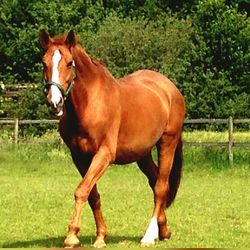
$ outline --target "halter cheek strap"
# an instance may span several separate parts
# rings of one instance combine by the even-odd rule
[[[76,77],[75,70],[75,65],[73,62],[72,69],[73,73],[72,75],[72,79],[69,85],[66,90],[66,92],[60,84],[55,82],[51,80],[50,80],[46,82],[45,83],[45,89],[47,89],[53,85],[57,87],[60,91],[62,95],[64,98],[65,101],[68,96],[74,85],[74,81]]]
[[[46,82],[45,85],[45,89],[47,89],[51,86],[53,85],[57,87],[59,88],[57,89],[59,89],[61,93],[65,100],[67,98],[74,85],[74,78],[70,83],[67,89],[66,90],[66,91],[63,89],[61,85],[53,81],[50,81],[52,80]]]

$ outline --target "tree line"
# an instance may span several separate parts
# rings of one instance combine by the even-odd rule
[[[229,116],[241,118],[250,117],[250,97],[249,88],[250,54],[249,49],[250,33],[249,4],[247,0],[192,0],[188,1],[180,0],[74,0],[70,1],[62,0],[0,0],[1,5],[0,26],[0,83],[12,84],[26,82],[37,83],[40,88],[24,91],[20,100],[16,103],[6,104],[0,100],[1,108],[9,109],[8,116],[30,119],[48,118],[49,114],[45,105],[42,91],[43,85],[41,57],[43,53],[38,40],[40,30],[45,27],[51,35],[66,33],[72,28],[80,38],[80,42],[92,56],[104,62],[115,77],[119,78],[138,69],[151,69],[161,72],[174,81],[185,97],[187,105],[187,118],[225,118]],[[0,89],[2,94],[5,88]]]

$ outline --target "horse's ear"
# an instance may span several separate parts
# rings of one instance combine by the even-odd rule
[[[40,43],[43,49],[46,50],[47,50],[49,45],[51,41],[50,37],[48,33],[45,29],[42,29],[40,32]]]
[[[76,37],[73,30],[70,30],[65,41],[66,45],[70,48],[70,47],[74,47],[76,45],[77,41]]]

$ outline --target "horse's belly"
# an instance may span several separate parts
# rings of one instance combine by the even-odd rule
[[[138,161],[140,159],[148,153],[149,153],[152,147],[151,147],[146,150],[142,150],[140,151],[128,148],[124,148],[121,150],[117,151],[116,158],[114,163],[117,164],[127,164],[129,163]]]
[[[142,129],[142,133],[138,133],[138,135],[133,134],[129,135],[127,135],[126,140],[120,141],[118,140],[115,163],[120,164],[125,164],[137,161],[147,154],[149,153],[159,140],[163,132],[163,129],[157,129],[157,131],[143,131],[145,132],[144,134]]]
[[[167,106],[167,101],[147,88],[133,87],[128,93],[126,88],[121,96],[122,104],[122,112],[116,152],[116,163],[127,163],[139,160],[151,150],[159,140],[166,129],[168,118],[168,114],[169,110]],[[130,95],[132,91],[133,95]]]
[[[152,124],[143,124],[139,125],[136,129],[131,127],[126,129],[123,133],[121,130],[119,135],[116,153],[116,158],[115,163],[120,164],[124,164],[132,162],[137,161],[150,152],[153,147],[154,147],[161,137],[164,131],[165,127],[165,123]]]

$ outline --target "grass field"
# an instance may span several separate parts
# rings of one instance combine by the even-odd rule
[[[62,247],[73,205],[73,192],[81,179],[72,163],[70,158],[63,146],[30,144],[16,146],[7,144],[0,143],[0,247],[12,248],[31,247]],[[202,247],[217,248],[250,247],[250,192],[249,150],[236,150],[235,155],[236,163],[233,168],[228,167],[225,150],[221,149],[185,149],[184,154],[185,163],[182,182],[175,203],[167,212],[172,232],[171,240],[164,242],[158,242],[154,247],[167,248]],[[153,197],[146,180],[135,164],[124,166],[111,166],[98,183],[102,199],[102,206],[109,232],[108,247],[115,248],[131,248],[140,247],[139,242],[144,233],[152,213]],[[95,227],[93,217],[87,204],[84,209],[80,238],[83,246],[90,247],[95,237]]]

